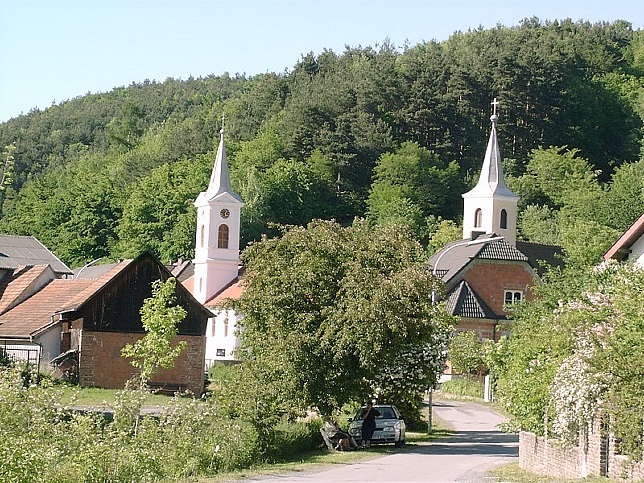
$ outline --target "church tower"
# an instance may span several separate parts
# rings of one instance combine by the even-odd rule
[[[194,203],[197,210],[197,224],[194,266],[194,282],[193,293],[198,302],[205,303],[238,277],[240,225],[240,216],[243,203],[241,198],[231,190],[224,138],[224,122],[222,118],[222,126],[217,154],[207,190],[200,193]]]
[[[493,114],[490,119],[492,123],[490,136],[483,164],[478,183],[473,189],[462,195],[464,200],[463,233],[463,239],[474,238],[481,234],[487,234],[494,233],[499,236],[503,236],[508,243],[515,246],[516,240],[517,205],[519,197],[510,190],[506,184],[503,176],[500,151],[498,146],[496,126],[498,119],[497,110],[498,102],[495,97],[493,103]]]

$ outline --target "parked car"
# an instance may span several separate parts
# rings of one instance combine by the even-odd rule
[[[376,418],[376,426],[371,443],[373,444],[394,443],[397,448],[405,444],[405,436],[406,426],[402,416],[395,405],[382,405],[374,405],[373,408],[377,410],[379,414]],[[354,417],[349,419],[350,424],[349,431],[356,441],[361,440],[362,425],[363,421],[362,416],[365,407],[361,407],[356,413]]]

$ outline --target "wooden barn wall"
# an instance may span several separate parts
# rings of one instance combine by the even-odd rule
[[[167,270],[151,256],[145,256],[138,259],[128,267],[114,280],[105,287],[85,305],[83,312],[83,329],[91,331],[114,332],[143,332],[140,310],[143,305],[144,300],[152,296],[152,282],[159,280],[166,280],[171,276]],[[176,291],[177,303],[185,308],[188,314],[178,327],[180,335],[205,335],[207,320],[208,316],[206,311],[178,282]]]

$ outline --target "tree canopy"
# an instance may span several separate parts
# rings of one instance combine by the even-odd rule
[[[375,227],[358,219],[351,227],[343,227],[336,223],[320,221],[301,227],[284,228],[282,236],[253,244],[243,253],[245,291],[234,307],[244,315],[240,354],[247,376],[263,382],[265,392],[269,392],[264,403],[289,408],[319,407],[325,414],[349,401],[359,401],[375,396],[398,404],[410,411],[419,408],[423,391],[435,383],[443,369],[449,336],[455,322],[442,305],[432,305],[428,294],[439,286],[427,264],[424,250],[402,226]]]
[[[522,183],[523,211],[530,204],[574,222],[579,219],[622,231],[642,211],[642,191],[638,188],[642,138],[642,32],[623,21],[593,24],[568,20],[544,22],[531,18],[516,26],[457,33],[442,43],[432,41],[399,49],[387,42],[377,47],[348,47],[341,54],[329,50],[303,56],[289,72],[250,77],[224,75],[185,80],[145,81],[108,92],[77,97],[41,111],[37,110],[0,124],[0,146],[12,146],[4,157],[5,189],[0,192],[0,230],[10,233],[36,235],[68,264],[81,265],[100,256],[116,258],[145,247],[162,259],[191,257],[192,246],[182,232],[192,228],[194,194],[208,185],[207,165],[213,162],[222,112],[228,119],[226,137],[233,187],[245,199],[242,228],[243,244],[275,232],[270,226],[291,223],[303,226],[315,218],[335,219],[346,225],[357,215],[381,223],[407,223],[424,243],[430,239],[434,218],[460,223],[460,195],[473,182],[480,167],[489,130],[490,100],[495,97],[502,101],[498,134],[507,173]],[[546,231],[527,225],[540,219],[534,212],[523,218],[523,235],[538,236]],[[570,186],[565,183],[568,168],[575,168]],[[163,205],[179,210],[171,216]],[[396,170],[397,163],[404,163],[406,170]]]

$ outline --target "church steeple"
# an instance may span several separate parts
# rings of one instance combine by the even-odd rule
[[[197,210],[197,227],[194,264],[194,281],[193,294],[199,302],[204,303],[212,298],[236,278],[238,274],[239,256],[240,216],[243,203],[241,198],[231,189],[224,138],[224,118],[222,118],[222,128],[220,132],[220,140],[207,191],[200,193],[194,203]]]
[[[220,140],[213,169],[211,175],[208,188],[206,194],[207,199],[211,200],[223,194],[229,194],[241,202],[241,198],[236,194],[232,190],[230,183],[226,152],[224,140],[224,131],[225,115],[222,118],[222,127],[220,131]]]
[[[493,113],[490,119],[492,124],[490,135],[482,168],[477,185],[470,191],[462,195],[464,199],[463,234],[464,239],[469,238],[476,234],[487,233],[495,233],[506,238],[507,242],[514,245],[516,241],[516,225],[518,196],[509,189],[504,179],[497,136],[496,124],[498,120],[497,109],[499,103],[496,98],[492,101]]]

